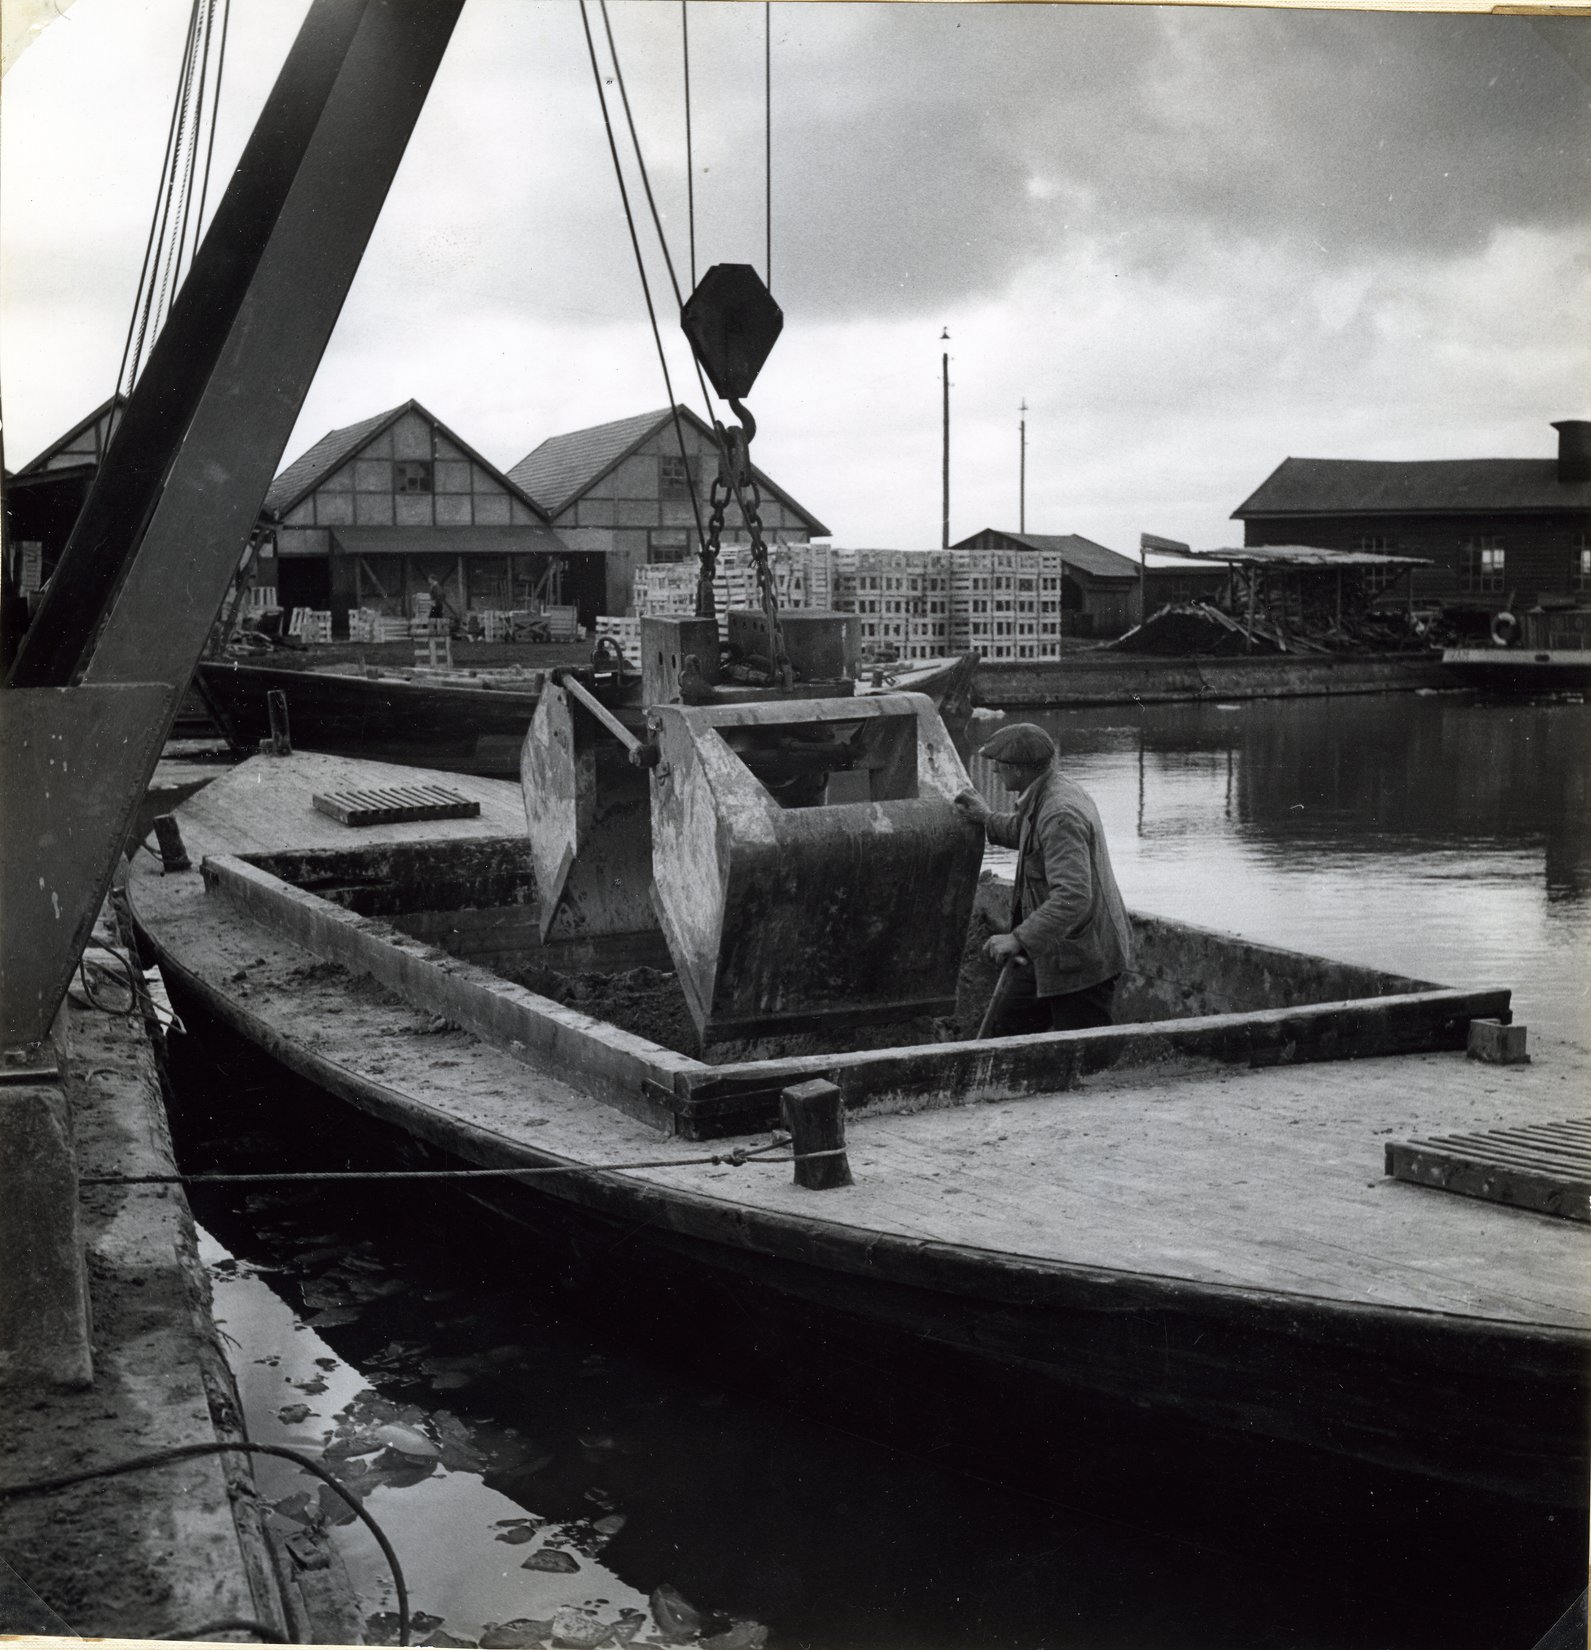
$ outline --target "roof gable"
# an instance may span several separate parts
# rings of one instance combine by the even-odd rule
[[[1061,554],[1069,566],[1098,578],[1138,578],[1138,565],[1136,561],[1080,535],[1058,535],[1021,533],[1000,529],[986,529],[972,538],[993,534],[1007,541],[1013,548]],[[970,544],[971,539],[962,541],[960,548]]]
[[[507,471],[509,477],[540,504],[550,517],[558,515],[639,447],[671,416],[665,408],[547,438]]]
[[[716,445],[716,432],[704,419],[682,404],[547,438],[510,469],[507,475],[554,520],[669,423],[676,412],[682,422]],[[751,469],[758,486],[803,518],[812,534],[826,538],[830,530],[755,464]]]
[[[420,403],[412,398],[397,407],[345,427],[330,431],[278,474],[267,493],[263,513],[279,520],[374,440],[409,411],[423,419],[491,477],[542,517],[546,512],[512,478],[493,465]]]
[[[110,435],[109,424],[113,413],[127,405],[127,396],[117,393],[103,402],[84,418],[39,453],[15,474],[19,477],[35,475],[51,469],[80,464],[97,464],[102,457]],[[61,463],[51,463],[58,458]]]
[[[1315,515],[1583,510],[1591,508],[1591,482],[1559,482],[1556,459],[1478,459],[1390,461],[1288,458],[1233,513],[1234,519],[1273,515]]]

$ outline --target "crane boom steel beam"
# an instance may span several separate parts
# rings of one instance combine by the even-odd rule
[[[46,1033],[107,888],[128,824],[152,774],[166,729],[192,673],[312,379],[463,3],[459,0],[318,0],[306,30],[357,15],[308,136],[291,121],[252,140],[215,222],[248,223],[256,241],[245,281],[223,268],[227,303],[192,300],[168,321],[164,367],[157,351],[139,384],[154,424],[107,452],[105,468],[132,466],[136,482],[107,475],[104,496],[131,498],[141,513],[128,534],[124,575],[97,640],[89,639],[83,685],[13,685],[0,692],[0,750],[7,762],[6,840],[0,875],[0,1045],[35,1043]],[[93,764],[76,759],[94,743],[92,732],[124,698],[143,737],[99,744]],[[300,51],[303,34],[284,68],[320,80],[326,65]],[[48,653],[57,669],[72,649],[46,635]],[[302,89],[279,85],[292,107],[303,110]],[[207,362],[196,383],[186,353],[190,348]],[[168,396],[185,403],[180,415],[161,410]]]
[[[116,427],[110,445],[9,673],[7,685],[17,687],[69,686],[138,547],[175,449],[198,402],[323,114],[369,0],[316,0],[290,49],[192,266]]]

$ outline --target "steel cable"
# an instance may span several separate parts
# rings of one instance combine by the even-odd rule
[[[398,1556],[380,1525],[344,1485],[312,1458],[288,1446],[247,1441],[216,1441],[176,1446],[104,1466],[19,1485],[0,1486],[0,1500],[44,1494],[103,1479],[216,1454],[232,1452],[273,1456],[291,1461],[326,1484],[369,1529],[391,1570],[396,1594],[399,1647],[410,1643],[410,1611],[407,1585]]]

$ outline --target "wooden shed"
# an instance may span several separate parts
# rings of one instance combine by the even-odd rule
[[[578,543],[595,533],[606,552],[607,612],[622,614],[630,606],[634,568],[646,564],[684,561],[695,556],[697,522],[707,523],[709,491],[718,470],[718,451],[712,428],[684,405],[663,409],[547,438],[510,469],[507,477],[540,507],[560,535],[578,530]],[[770,545],[829,537],[829,528],[755,465],[764,538]],[[749,542],[738,507],[732,501],[725,515],[723,542]]]
[[[540,602],[574,605],[588,624],[601,608],[603,555],[591,547],[574,548],[552,529],[533,498],[415,400],[325,435],[277,476],[264,502],[259,583],[275,585],[280,606],[331,609],[335,633],[341,633],[355,607],[393,615],[413,615],[416,597],[430,592],[433,579],[455,612],[526,609]]]

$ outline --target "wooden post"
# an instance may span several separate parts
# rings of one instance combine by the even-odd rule
[[[789,1086],[780,1092],[781,1123],[790,1132],[793,1154],[799,1159],[808,1153],[836,1151],[839,1155],[817,1157],[794,1163],[795,1184],[809,1190],[833,1189],[853,1185],[853,1178],[844,1149],[844,1110],[839,1086],[825,1079],[814,1079]]]
[[[153,823],[164,872],[177,872],[191,869],[191,862],[181,836],[179,823],[173,814],[155,816]]]
[[[267,695],[267,702],[271,732],[269,740],[262,743],[268,746],[268,754],[283,756],[292,754],[286,694],[282,689],[270,689]]]

